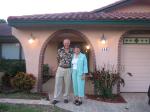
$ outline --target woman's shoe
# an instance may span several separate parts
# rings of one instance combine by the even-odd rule
[[[78,101],[79,103],[80,106],[82,103],[82,101]]]
[[[76,100],[75,100],[72,102],[76,105],[78,102],[77,98]]]
[[[80,106],[82,103],[82,101],[79,101],[75,104],[78,106]]]

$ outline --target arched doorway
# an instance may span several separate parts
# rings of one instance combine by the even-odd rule
[[[53,73],[53,69],[57,64],[56,57],[58,48],[61,47],[63,39],[68,38],[71,40],[71,46],[75,44],[80,44],[82,47],[84,52],[85,50],[89,61],[89,71],[91,71],[95,69],[96,68],[95,55],[94,50],[91,43],[87,37],[85,35],[78,31],[70,29],[63,29],[65,30],[61,30],[57,31],[50,36],[45,42],[43,45],[40,55],[39,70],[39,75],[38,86],[40,91],[42,91],[42,89],[47,92],[48,91],[44,89],[47,88],[51,88],[48,86],[52,85],[52,86],[54,85],[54,81],[50,81],[52,82],[46,85],[49,87],[42,86],[42,77],[43,65],[47,64],[52,72],[50,73],[55,74]],[[87,44],[88,45],[90,46],[90,49],[86,49]],[[53,87],[52,90],[49,90],[53,92]]]
[[[125,80],[126,85],[124,86],[126,87],[120,87],[120,91],[123,92],[147,92],[149,86],[150,72],[150,52],[149,53],[150,49],[150,30],[131,30],[133,31],[129,31],[122,35],[119,42],[118,61],[119,66],[123,66],[124,73],[125,73],[129,72],[133,74],[133,77],[130,77],[126,75],[122,74],[122,76]],[[121,71],[121,68],[118,69]]]

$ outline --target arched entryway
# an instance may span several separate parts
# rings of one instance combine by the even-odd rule
[[[132,77],[122,74],[122,76],[125,80],[125,87],[120,87],[120,91],[123,92],[147,92],[149,86],[150,78],[150,40],[150,30],[131,30],[133,31],[129,31],[122,35],[119,42],[118,61],[119,67],[123,66],[123,72],[125,73],[129,72],[133,74],[133,77]],[[118,69],[121,71],[121,68]]]
[[[44,89],[42,85],[42,76],[43,66],[44,64],[48,64],[51,71],[57,64],[56,57],[58,48],[62,46],[62,43],[63,39],[68,38],[71,40],[71,46],[75,44],[80,44],[87,55],[89,64],[89,71],[93,71],[96,67],[95,55],[93,47],[91,43],[87,37],[82,33],[76,30],[70,29],[63,29],[65,30],[60,30],[55,32],[47,39],[43,45],[42,49],[40,53],[39,68],[39,78],[38,83],[39,91],[43,91],[41,90]],[[89,51],[88,49],[87,51],[86,47],[88,44],[90,47]],[[51,87],[49,87],[52,83],[54,84],[53,80],[48,86],[49,89]],[[53,90],[54,89],[50,90],[53,91]]]

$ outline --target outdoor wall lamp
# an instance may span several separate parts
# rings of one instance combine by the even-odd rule
[[[89,45],[86,45],[86,51],[85,52],[87,53],[89,51],[90,47]]]
[[[86,49],[89,50],[90,48],[89,44],[88,46],[87,44]]]
[[[104,44],[100,47],[102,47],[102,51],[108,51],[108,47],[106,43],[107,43],[107,41],[105,35],[103,34],[101,38],[101,43]]]
[[[101,42],[102,44],[106,44],[106,39],[104,35],[104,33],[101,38]]]
[[[31,32],[29,39],[28,40],[29,44],[30,44],[34,43],[35,39],[35,38]]]

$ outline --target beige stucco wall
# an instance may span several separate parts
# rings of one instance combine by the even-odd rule
[[[57,49],[58,43],[56,42],[49,42],[49,43],[46,49],[44,56],[44,64],[48,64],[51,71],[51,73],[54,73],[54,71],[57,65]],[[50,75],[54,75],[55,74],[50,74]]]

